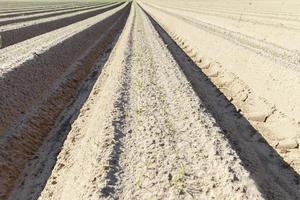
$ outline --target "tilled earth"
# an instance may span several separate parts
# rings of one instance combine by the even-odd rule
[[[170,34],[137,2],[103,4],[60,4],[61,9],[72,9],[74,20],[68,26],[64,25],[53,28],[50,24],[47,33],[40,32],[38,36],[32,34],[20,41],[5,43],[5,39],[15,41],[5,37],[0,57],[4,62],[0,69],[1,76],[0,87],[4,92],[0,93],[1,102],[0,131],[0,198],[14,200],[21,199],[194,199],[300,199],[299,175],[265,140],[259,133],[198,67],[192,56],[185,52],[176,42],[176,36]],[[45,18],[34,24],[32,28],[58,20],[62,21],[70,15],[61,11],[62,18],[47,15],[43,12],[53,12],[51,4],[45,7],[41,6],[31,10],[25,7],[24,24],[30,24],[30,16]],[[8,7],[1,9],[0,13],[20,12]],[[85,18],[76,18],[83,14],[80,12],[95,13]],[[18,21],[23,18],[15,16]]]

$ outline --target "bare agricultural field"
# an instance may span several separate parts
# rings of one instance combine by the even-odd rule
[[[300,88],[300,33],[300,5],[296,0],[280,1],[193,0],[189,1],[171,0],[101,1],[50,2],[0,1],[0,178],[0,200],[38,199],[42,200],[75,199],[231,199],[300,199],[300,105],[298,92]]]
[[[299,161],[297,157],[299,153],[300,121],[300,106],[297,92],[300,88],[299,75],[300,58],[299,45],[300,33],[298,27],[300,22],[298,10],[300,5],[295,1],[276,1],[269,5],[271,1],[255,1],[249,2],[241,1],[226,1],[209,3],[205,1],[191,1],[187,3],[180,1],[171,2],[167,1],[156,2],[149,1],[143,2],[150,15],[157,20],[174,39],[178,45],[182,47],[188,55],[190,55],[200,68],[235,107],[263,136],[269,143],[280,152],[285,159],[299,171]]]

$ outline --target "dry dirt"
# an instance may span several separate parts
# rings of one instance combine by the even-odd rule
[[[247,2],[230,0],[222,1],[143,0],[130,2],[113,1],[32,3],[20,2],[0,2],[0,32],[1,38],[0,65],[0,200],[38,199],[43,200],[73,199],[231,199],[300,199],[300,161],[299,157],[300,127],[300,108],[298,91],[300,87],[299,68],[300,63],[299,30],[300,16],[297,12],[300,6],[293,0],[272,3],[268,0]]]
[[[233,1],[229,0],[210,3],[203,1],[193,1],[185,2],[180,0],[173,2],[167,0],[159,1],[143,1],[144,8],[172,37],[176,42],[191,58],[205,74],[236,108],[263,136],[299,173],[300,169],[299,152],[300,130],[300,105],[298,100],[300,96],[297,92],[300,88],[299,70],[300,62],[299,42],[300,34],[298,27],[300,22],[297,1],[276,1],[269,5],[270,1]]]

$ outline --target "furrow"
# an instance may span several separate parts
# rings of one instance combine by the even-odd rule
[[[27,15],[40,14],[49,12],[54,11],[62,11],[72,9],[78,9],[82,8],[103,5],[108,4],[110,3],[106,3],[102,2],[104,3],[95,4],[79,5],[75,5],[59,6],[57,5],[53,6],[49,6],[44,8],[24,10],[19,10],[7,12],[1,12],[0,10],[0,19],[11,17],[16,17],[21,16],[26,17]]]
[[[202,10],[207,10],[221,12],[232,12],[242,14],[242,13],[261,14],[269,16],[277,17],[281,17],[285,16],[288,17],[298,17],[299,15],[298,11],[299,5],[296,1],[288,1],[288,7],[282,6],[281,2],[275,2],[270,6],[269,2],[265,1],[257,2],[257,4],[250,2],[231,2],[229,3],[224,1],[222,2],[210,3],[212,2],[205,2],[191,1],[187,3],[183,1],[167,1],[167,0],[159,2],[151,0],[151,1],[161,5],[166,5],[172,2],[174,6],[178,7],[182,7],[195,8]]]
[[[69,8],[74,7],[72,8],[79,7],[95,5],[95,3],[68,3],[62,3],[60,4],[56,2],[55,3],[43,2],[43,5],[38,5],[38,1],[36,4],[37,4],[36,6],[28,5],[24,7],[24,5],[22,6],[23,5],[16,6],[18,5],[10,5],[6,2],[1,4],[1,7],[7,7],[0,10],[1,15],[3,13],[11,13],[16,12],[16,13],[20,12],[31,11],[43,10],[50,9],[58,8],[56,9],[65,8]]]
[[[278,45],[262,41],[250,36],[221,27],[216,25],[207,23],[200,20],[189,17],[179,14],[175,14],[176,12],[167,11],[161,8],[155,6],[152,8],[158,9],[181,20],[182,20],[204,30],[237,44],[250,49],[254,51],[258,54],[262,54],[271,59],[275,59],[277,61],[282,62],[296,70],[300,70],[298,67],[300,63],[300,53],[297,51],[290,50],[282,47]]]
[[[82,1],[73,2],[52,0],[43,2],[0,1],[0,196],[0,200],[67,200],[176,199],[180,200],[211,199],[300,200],[300,109],[299,98],[300,84],[299,3],[295,0],[280,2],[266,0],[244,1],[229,0],[215,1],[184,0]]]
[[[262,198],[248,172],[239,163],[239,158],[231,148],[227,140],[222,136],[222,132],[215,123],[213,118],[207,113],[176,63],[142,11],[138,8],[134,7],[121,37],[94,88],[91,95],[82,109],[82,113],[74,123],[61,152],[58,156],[58,161],[39,199],[151,199],[174,198],[191,198],[218,197],[224,194],[228,199],[245,197]],[[77,173],[82,170],[86,173]]]
[[[24,87],[26,84],[22,86],[23,81],[28,81],[32,78],[39,79],[39,76],[35,76],[30,69],[36,69],[35,64],[40,65],[45,63],[40,70],[46,69],[51,70],[64,69],[64,64],[60,60],[72,59],[72,57],[68,57],[62,56],[54,62],[50,62],[51,59],[47,57],[41,56],[48,51],[63,46],[64,41],[72,40],[72,43],[76,43],[76,37],[82,32],[89,29],[94,29],[96,24],[115,13],[119,13],[126,4],[102,14],[86,20],[77,23],[59,30],[51,32],[46,35],[39,36],[38,40],[27,41],[18,48],[11,47],[11,48],[0,50],[6,52],[1,59],[2,61],[1,72],[2,78],[1,83],[1,87],[10,89],[5,92],[1,93],[1,98],[8,100],[6,101],[2,101],[1,110],[6,115],[5,117],[1,116],[1,134],[5,133],[9,127],[13,126],[14,122],[20,121],[20,116],[22,116],[22,109],[31,109],[30,104],[36,100],[38,96],[48,92],[42,87],[46,87],[48,83],[58,78],[54,73],[52,76],[50,72],[48,76],[44,81],[45,81],[43,85],[36,85],[34,81],[30,84],[30,87],[20,94],[28,96],[25,101],[20,99],[13,93],[19,93],[19,87]],[[26,91],[32,91],[32,88],[39,88],[32,97]],[[15,103],[20,105],[18,110],[16,110],[12,107],[10,105]],[[48,68],[48,63],[53,64],[54,68]],[[77,48],[87,45],[87,41]],[[16,79],[20,79],[18,82],[12,81]],[[20,76],[26,78],[21,80]],[[28,50],[30,46],[31,50],[29,52]],[[40,59],[44,59],[46,60],[38,61]],[[14,87],[16,90],[11,91]],[[46,73],[44,73],[45,77]]]
[[[120,139],[123,134],[121,128],[124,115],[124,107],[126,103],[121,100],[126,100],[124,80],[131,66],[130,61],[133,55],[127,47],[131,46],[130,41],[132,29],[133,16],[132,11],[122,34],[113,51],[93,89],[90,96],[81,110],[80,115],[74,123],[67,139],[57,159],[57,163],[53,170],[39,199],[98,199],[111,190],[110,186],[115,180],[115,172],[118,171],[118,159],[120,147]],[[77,171],[84,171],[84,173],[77,173]]]
[[[299,76],[297,66],[293,67],[288,67],[283,63],[267,57],[248,48],[232,42],[215,34],[197,27],[196,24],[191,24],[181,19],[150,7],[143,3],[143,5],[147,11],[173,38],[180,47],[186,52],[205,74],[237,109],[250,123],[254,128],[258,130],[269,143],[298,173],[300,170],[300,164],[295,157],[298,151],[298,141],[300,130],[298,122],[300,118],[299,111],[300,107],[297,103],[298,96],[294,92],[299,89]],[[286,141],[290,141],[295,144],[288,147],[279,147]],[[175,25],[182,28],[176,30]]]
[[[81,11],[91,10],[95,8],[100,8],[108,5],[104,4],[103,5],[91,6],[82,8],[82,7],[79,8],[63,9],[63,11],[59,11],[59,9],[58,9],[47,11],[41,14],[37,14],[25,16],[23,15],[19,17],[13,17],[9,16],[8,18],[0,18],[0,26],[16,23],[39,19],[44,18],[56,16]]]
[[[8,46],[16,44],[23,41],[37,36],[69,25],[98,15],[105,12],[113,9],[119,6],[124,3],[116,3],[116,4],[103,7],[77,13],[73,13],[56,17],[53,17],[21,23],[14,25],[8,25],[0,27],[0,34],[2,38],[2,44],[1,48],[4,48]]]
[[[119,143],[120,149],[118,162],[110,164],[116,168],[114,184],[110,185],[104,191],[104,197],[115,199],[193,199],[216,198],[221,197],[230,199],[247,198],[258,199],[262,198],[260,193],[244,168],[239,163],[239,159],[223,136],[221,131],[215,123],[213,118],[206,112],[201,101],[195,94],[178,66],[142,11],[137,7],[136,16],[134,23],[132,49],[134,56],[129,73],[124,79],[130,86],[125,89],[128,96],[126,101],[125,112],[121,130],[122,136]]]
[[[240,12],[232,10],[210,8],[204,7],[200,7],[196,9],[191,9],[191,7],[184,5],[179,5],[181,6],[176,5],[172,5],[164,3],[165,4],[159,4],[167,7],[174,8],[182,10],[200,13],[222,16],[226,17],[226,15],[229,16],[236,16],[242,18],[246,18],[250,17],[262,19],[260,21],[268,19],[279,21],[290,22],[288,21],[296,22],[300,22],[299,15],[291,15],[290,17],[287,15],[280,15],[279,13],[273,14],[275,13],[267,13],[263,14],[263,13],[244,11],[245,12]],[[223,15],[226,14],[225,16]]]
[[[21,100],[22,97],[18,96],[12,97],[14,100],[1,105],[7,108],[16,106],[20,109],[26,109],[26,115],[21,116],[22,120],[16,121],[10,125],[9,130],[2,132],[1,141],[0,176],[1,183],[0,199],[6,199],[16,184],[18,179],[22,176],[28,176],[22,173],[26,165],[34,156],[36,152],[43,144],[43,142],[50,134],[61,114],[69,103],[75,98],[80,86],[90,73],[93,66],[99,57],[103,55],[116,36],[117,32],[122,28],[128,14],[130,5],[127,4],[105,16],[102,20],[98,20],[93,26],[87,27],[79,33],[68,39],[67,38],[59,44],[50,48],[37,56],[18,67],[13,72],[6,74],[1,81],[7,89],[14,88],[27,97]],[[74,49],[70,47],[75,45],[78,40],[85,40],[85,43]],[[1,109],[1,116],[10,116],[9,111],[6,109]],[[48,62],[55,57],[56,62]],[[17,118],[20,117],[20,113],[15,113]],[[66,55],[62,57],[56,55]],[[36,86],[31,85],[36,83]],[[14,80],[17,79],[22,82]],[[28,92],[25,91],[27,87]]]
[[[198,67],[199,63],[195,61],[193,55],[188,55],[182,50],[182,46],[178,46],[174,40],[168,34],[153,18],[149,16],[157,30],[160,34],[168,48],[179,64],[184,73],[198,95],[203,101],[205,106],[211,112],[222,129],[239,156],[243,165],[251,174],[250,176],[254,179],[265,199],[295,199],[299,198],[299,184],[300,178],[293,168],[289,167],[287,163],[283,161],[281,156],[273,149],[242,115],[239,114],[235,107],[209,79]]]
[[[244,14],[243,15],[239,14],[227,14],[215,12],[201,11],[183,8],[178,8],[171,6],[163,6],[165,7],[173,9],[182,11],[181,14],[183,14],[183,12],[187,12],[190,14],[195,14],[205,16],[209,16],[216,17],[220,19],[228,19],[233,21],[233,23],[239,23],[244,22],[248,23],[252,25],[254,24],[257,25],[268,26],[277,28],[281,29],[285,29],[299,32],[300,30],[299,25],[300,21],[296,19],[294,20],[283,20],[285,19],[268,20],[265,18],[252,18]],[[292,21],[297,22],[295,23],[289,23],[287,22]]]

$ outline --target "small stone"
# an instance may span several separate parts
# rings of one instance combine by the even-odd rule
[[[53,186],[54,185],[57,184],[57,181],[52,181]]]
[[[172,179],[172,174],[170,172],[168,175],[168,180],[171,181]]]
[[[160,143],[160,144],[158,145],[162,147],[166,145],[164,143]]]
[[[269,114],[265,112],[257,112],[255,113],[250,113],[246,114],[246,117],[251,121],[261,122],[265,122]]]
[[[278,142],[278,146],[277,144],[276,148],[281,149],[294,149],[299,147],[299,145],[295,139],[285,139],[283,140]]]

